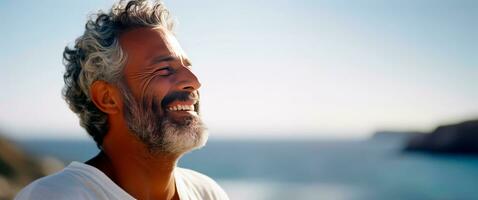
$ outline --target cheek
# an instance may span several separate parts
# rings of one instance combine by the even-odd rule
[[[162,102],[163,100],[170,91],[170,85],[169,81],[159,80],[156,80],[152,81],[150,86],[148,89],[148,97],[149,95],[152,99],[153,97],[152,107],[154,111],[158,111],[162,114],[164,113],[164,109],[166,109],[162,107]]]
[[[156,79],[151,81],[148,89],[153,95],[159,98],[163,99],[170,91],[172,85],[170,81],[168,80],[160,79]]]

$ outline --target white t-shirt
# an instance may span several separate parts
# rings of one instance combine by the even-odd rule
[[[118,186],[101,171],[94,167],[80,162],[73,162],[59,172],[42,178],[35,181],[30,184],[17,194],[16,200],[70,200],[132,200],[136,199]],[[187,169],[176,167],[174,171],[174,176],[177,190],[180,200],[229,200],[223,189],[212,179],[200,173]]]

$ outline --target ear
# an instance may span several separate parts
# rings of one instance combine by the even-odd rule
[[[90,95],[93,102],[96,106],[99,109],[105,113],[110,114],[117,114],[120,110],[121,103],[119,94],[117,88],[110,84],[104,81],[98,80],[99,81],[95,81],[91,84],[90,91]]]

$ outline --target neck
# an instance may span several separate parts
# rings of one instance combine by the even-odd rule
[[[115,151],[102,151],[94,158],[86,162],[102,171],[112,180],[124,190],[137,199],[165,199],[163,200],[179,199],[176,189],[176,184],[174,178],[173,171],[180,156],[174,155],[152,155],[146,151],[138,152],[127,150],[126,149]]]

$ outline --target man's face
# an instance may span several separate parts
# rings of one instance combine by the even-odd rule
[[[124,71],[124,79],[119,84],[122,91],[124,103],[124,118],[130,130],[148,147],[151,152],[158,152],[178,154],[203,146],[207,139],[207,134],[199,116],[199,97],[198,90],[200,84],[196,76],[191,72],[190,63],[174,36],[167,30],[160,28],[137,28],[122,34],[120,38],[120,43],[127,56],[127,61]]]

